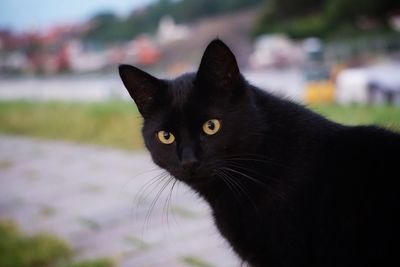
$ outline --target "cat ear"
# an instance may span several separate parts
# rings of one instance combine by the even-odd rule
[[[215,39],[208,45],[202,57],[199,69],[197,75],[198,80],[208,86],[225,89],[223,88],[227,88],[232,89],[232,87],[236,87],[240,84],[241,78],[241,74],[234,55],[231,51],[228,46],[219,39]]]
[[[147,115],[151,108],[154,103],[155,98],[161,86],[161,81],[149,74],[137,68],[130,65],[123,65],[125,64],[119,66],[119,73],[124,85],[129,93],[131,97],[135,102],[140,112],[143,116]]]

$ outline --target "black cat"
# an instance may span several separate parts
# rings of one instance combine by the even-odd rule
[[[208,202],[212,209],[217,227],[240,257],[251,266],[319,266],[323,267],[364,266],[400,266],[400,135],[374,126],[348,127],[328,120],[299,105],[267,93],[247,83],[240,72],[233,54],[221,40],[214,40],[208,46],[202,58],[198,72],[181,76],[173,80],[160,80],[132,66],[122,64],[119,68],[121,78],[144,118],[143,134],[146,146],[150,152],[155,163],[189,186]]]

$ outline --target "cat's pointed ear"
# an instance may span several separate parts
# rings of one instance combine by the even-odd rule
[[[160,80],[145,72],[135,67],[128,65],[123,64],[119,66],[119,73],[124,85],[129,93],[131,97],[135,102],[138,108],[140,113],[145,117],[150,112],[153,105],[156,97],[159,93],[160,88],[162,84]]]
[[[220,40],[219,39],[215,39],[208,45],[202,57],[199,69],[197,75],[197,79],[207,85],[219,88],[228,88],[232,89],[232,87],[238,86],[241,80],[241,76],[239,68],[236,59],[234,55],[227,45]]]

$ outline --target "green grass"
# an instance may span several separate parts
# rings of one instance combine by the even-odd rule
[[[73,259],[73,251],[66,242],[52,235],[46,234],[38,234],[29,236],[23,234],[13,222],[2,220],[0,223],[0,266],[9,267],[94,267],[112,267],[113,265],[111,261],[107,259],[98,259],[75,262]]]
[[[28,136],[50,139],[68,140],[76,142],[110,146],[126,149],[143,149],[143,144],[140,131],[142,120],[133,102],[129,101],[115,101],[95,103],[84,103],[46,102],[0,101],[0,133]],[[349,125],[368,124],[376,124],[400,131],[400,107],[390,106],[341,106],[332,104],[311,106],[312,109],[335,121]]]
[[[136,149],[144,147],[140,135],[141,119],[133,102],[124,102],[78,103],[48,102],[42,102],[6,101],[0,103],[0,132],[9,134],[29,136],[51,139],[57,139],[110,146],[114,146],[127,149]]]
[[[400,106],[390,106],[386,105],[380,106],[353,105],[349,106],[328,105],[317,105],[310,107],[315,111],[325,116],[330,119],[347,125],[351,125],[372,124],[377,125],[391,129],[395,131],[400,131]]]

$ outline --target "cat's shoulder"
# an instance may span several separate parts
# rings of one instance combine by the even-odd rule
[[[389,145],[400,146],[400,133],[380,126],[372,125],[362,125],[360,126],[352,126],[344,127],[342,131],[340,131],[338,135],[339,139],[344,141],[347,140],[354,142],[356,144],[364,144],[366,143],[370,145],[381,145],[385,144]]]
[[[377,126],[346,126],[337,131],[330,139],[328,152],[339,157],[344,161],[353,162],[358,162],[366,168],[380,165],[390,167],[389,163],[395,163],[400,156],[400,134],[396,132]],[[368,166],[368,164],[372,164],[372,166]]]

